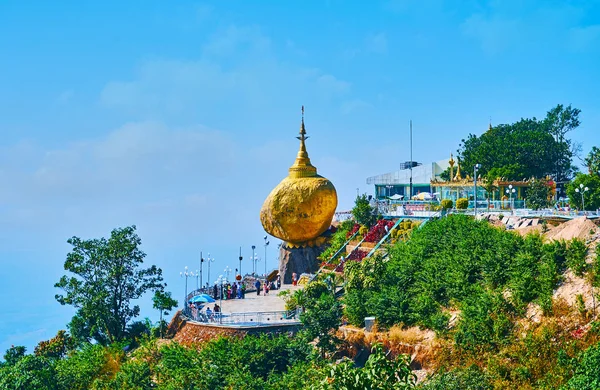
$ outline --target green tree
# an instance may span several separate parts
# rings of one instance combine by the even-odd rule
[[[600,149],[594,146],[588,155],[584,160],[585,164],[588,169],[589,174],[592,175],[600,176]]]
[[[42,341],[35,347],[34,351],[34,355],[48,358],[59,359],[63,358],[68,352],[76,348],[75,341],[65,330],[59,330],[56,336],[51,339],[47,341]]]
[[[371,206],[368,198],[366,194],[357,197],[355,201],[355,205],[352,211],[353,216],[355,220],[358,224],[370,227],[376,222],[377,218],[376,214],[376,210]]]
[[[21,359],[25,356],[26,351],[26,347],[22,346],[12,346],[8,349],[7,349],[3,357],[4,359],[4,364],[6,365],[10,365],[10,366],[14,365]]]
[[[527,197],[526,201],[527,207],[531,208],[535,210],[542,208],[548,207],[550,204],[551,192],[551,188],[547,180],[543,179],[533,179],[530,183],[530,185],[527,191]]]
[[[331,292],[323,292],[318,299],[310,299],[311,302],[305,307],[305,311],[300,315],[300,319],[305,327],[303,334],[306,339],[311,341],[317,339],[316,345],[319,349],[323,358],[327,352],[334,351],[339,341],[335,334],[341,323],[342,308],[340,303]]]
[[[414,387],[416,379],[409,366],[409,358],[405,355],[400,355],[395,359],[388,359],[385,354],[381,344],[375,344],[372,349],[372,353],[369,357],[363,368],[355,367],[352,361],[347,359],[339,363],[331,363],[329,375],[323,379],[320,383],[311,387],[314,390],[362,390],[366,389],[375,390],[394,390],[409,389]]]
[[[70,334],[80,341],[88,341],[92,339],[104,346],[127,338],[127,325],[131,320],[139,315],[140,310],[138,305],[133,305],[133,301],[140,298],[145,292],[164,289],[161,269],[153,265],[148,268],[141,268],[145,254],[140,248],[141,241],[135,232],[135,226],[112,230],[109,240],[104,238],[85,240],[75,237],[67,241],[74,247],[68,255],[64,265],[65,270],[76,276],[63,276],[55,286],[65,291],[66,295],[58,294],[54,297],[63,305],[71,305],[78,309],[76,314],[69,324]]]
[[[21,390],[62,390],[63,388],[59,387],[55,379],[55,371],[53,363],[50,359],[33,355],[28,355],[19,359],[14,365],[0,368],[0,389]],[[69,387],[64,387],[64,389],[72,389]]]
[[[588,191],[583,192],[584,203],[587,210],[593,210],[600,207],[600,176],[584,174],[578,174],[573,181],[566,185],[566,191],[567,195],[569,198],[570,204],[572,208],[576,208],[582,211],[582,199],[581,184],[583,188],[587,187]],[[579,189],[580,192],[575,191]]]
[[[547,113],[546,118],[542,120],[533,119],[524,119],[512,124],[502,124],[494,127],[479,136],[471,134],[461,142],[458,152],[459,158],[463,167],[471,169],[476,163],[483,164],[479,174],[486,175],[491,169],[497,169],[494,176],[512,180],[520,180],[533,177],[540,178],[551,174],[557,182],[561,183],[571,178],[575,169],[572,163],[572,158],[576,149],[570,140],[566,138],[567,133],[575,129],[579,124],[578,116],[580,111],[569,106],[565,107],[558,105]]]
[[[163,314],[166,315],[175,307],[178,305],[178,301],[171,297],[171,292],[165,292],[160,290],[156,290],[153,299],[153,308],[159,310],[160,314],[160,337],[163,338]]]

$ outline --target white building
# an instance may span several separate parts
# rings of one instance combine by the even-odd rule
[[[401,195],[408,199],[410,190],[410,182],[411,176],[410,161],[401,165],[402,169],[392,172],[378,175],[367,178],[367,184],[375,186],[375,198],[382,199],[394,195]],[[412,194],[413,196],[421,192],[431,192],[431,180],[440,179],[440,174],[449,168],[449,159],[432,162],[433,163],[414,165],[418,163],[413,163],[412,176],[413,189]]]

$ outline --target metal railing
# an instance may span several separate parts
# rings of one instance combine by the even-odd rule
[[[188,307],[184,312],[185,316],[194,321],[210,324],[236,326],[257,326],[273,324],[273,325],[282,324],[290,324],[299,323],[300,310],[282,311],[248,312],[235,313],[229,313],[213,312],[208,316],[205,311],[199,311]]]

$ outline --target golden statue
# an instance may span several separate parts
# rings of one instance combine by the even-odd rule
[[[337,194],[334,186],[329,180],[317,174],[317,169],[311,163],[305,146],[306,134],[304,123],[304,107],[302,107],[302,120],[300,130],[300,147],[295,162],[289,169],[289,174],[273,189],[264,202],[260,214],[261,222],[265,230],[270,234],[285,241],[289,246],[294,247],[320,245],[324,240],[318,238],[330,227],[337,205]]]

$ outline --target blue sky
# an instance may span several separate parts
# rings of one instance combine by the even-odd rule
[[[136,223],[149,263],[159,264],[176,299],[183,295],[184,285],[178,275],[185,265],[196,269],[200,250],[215,257],[211,280],[226,266],[236,267],[239,245],[247,259],[251,254],[250,245],[257,245],[263,258],[262,229],[257,215],[266,195],[285,175],[295,156],[301,105],[305,105],[309,155],[321,174],[332,180],[338,190],[341,209],[349,209],[357,190],[371,192],[365,177],[393,170],[408,158],[408,122],[414,120],[414,159],[424,162],[446,158],[469,132],[481,134],[489,123],[510,123],[522,117],[541,117],[559,102],[580,108],[582,125],[571,136],[582,145],[584,154],[600,142],[600,1],[391,1],[353,2],[336,0],[295,2],[249,1],[178,2],[154,1],[6,1],[0,2],[0,204],[0,313],[0,353],[12,344],[32,345],[53,335],[69,321],[73,311],[55,302],[53,285],[61,275],[70,236],[89,238],[109,235],[112,228]],[[273,239],[267,255],[269,268],[276,267],[277,241]],[[143,316],[156,317],[147,301],[143,302]]]

